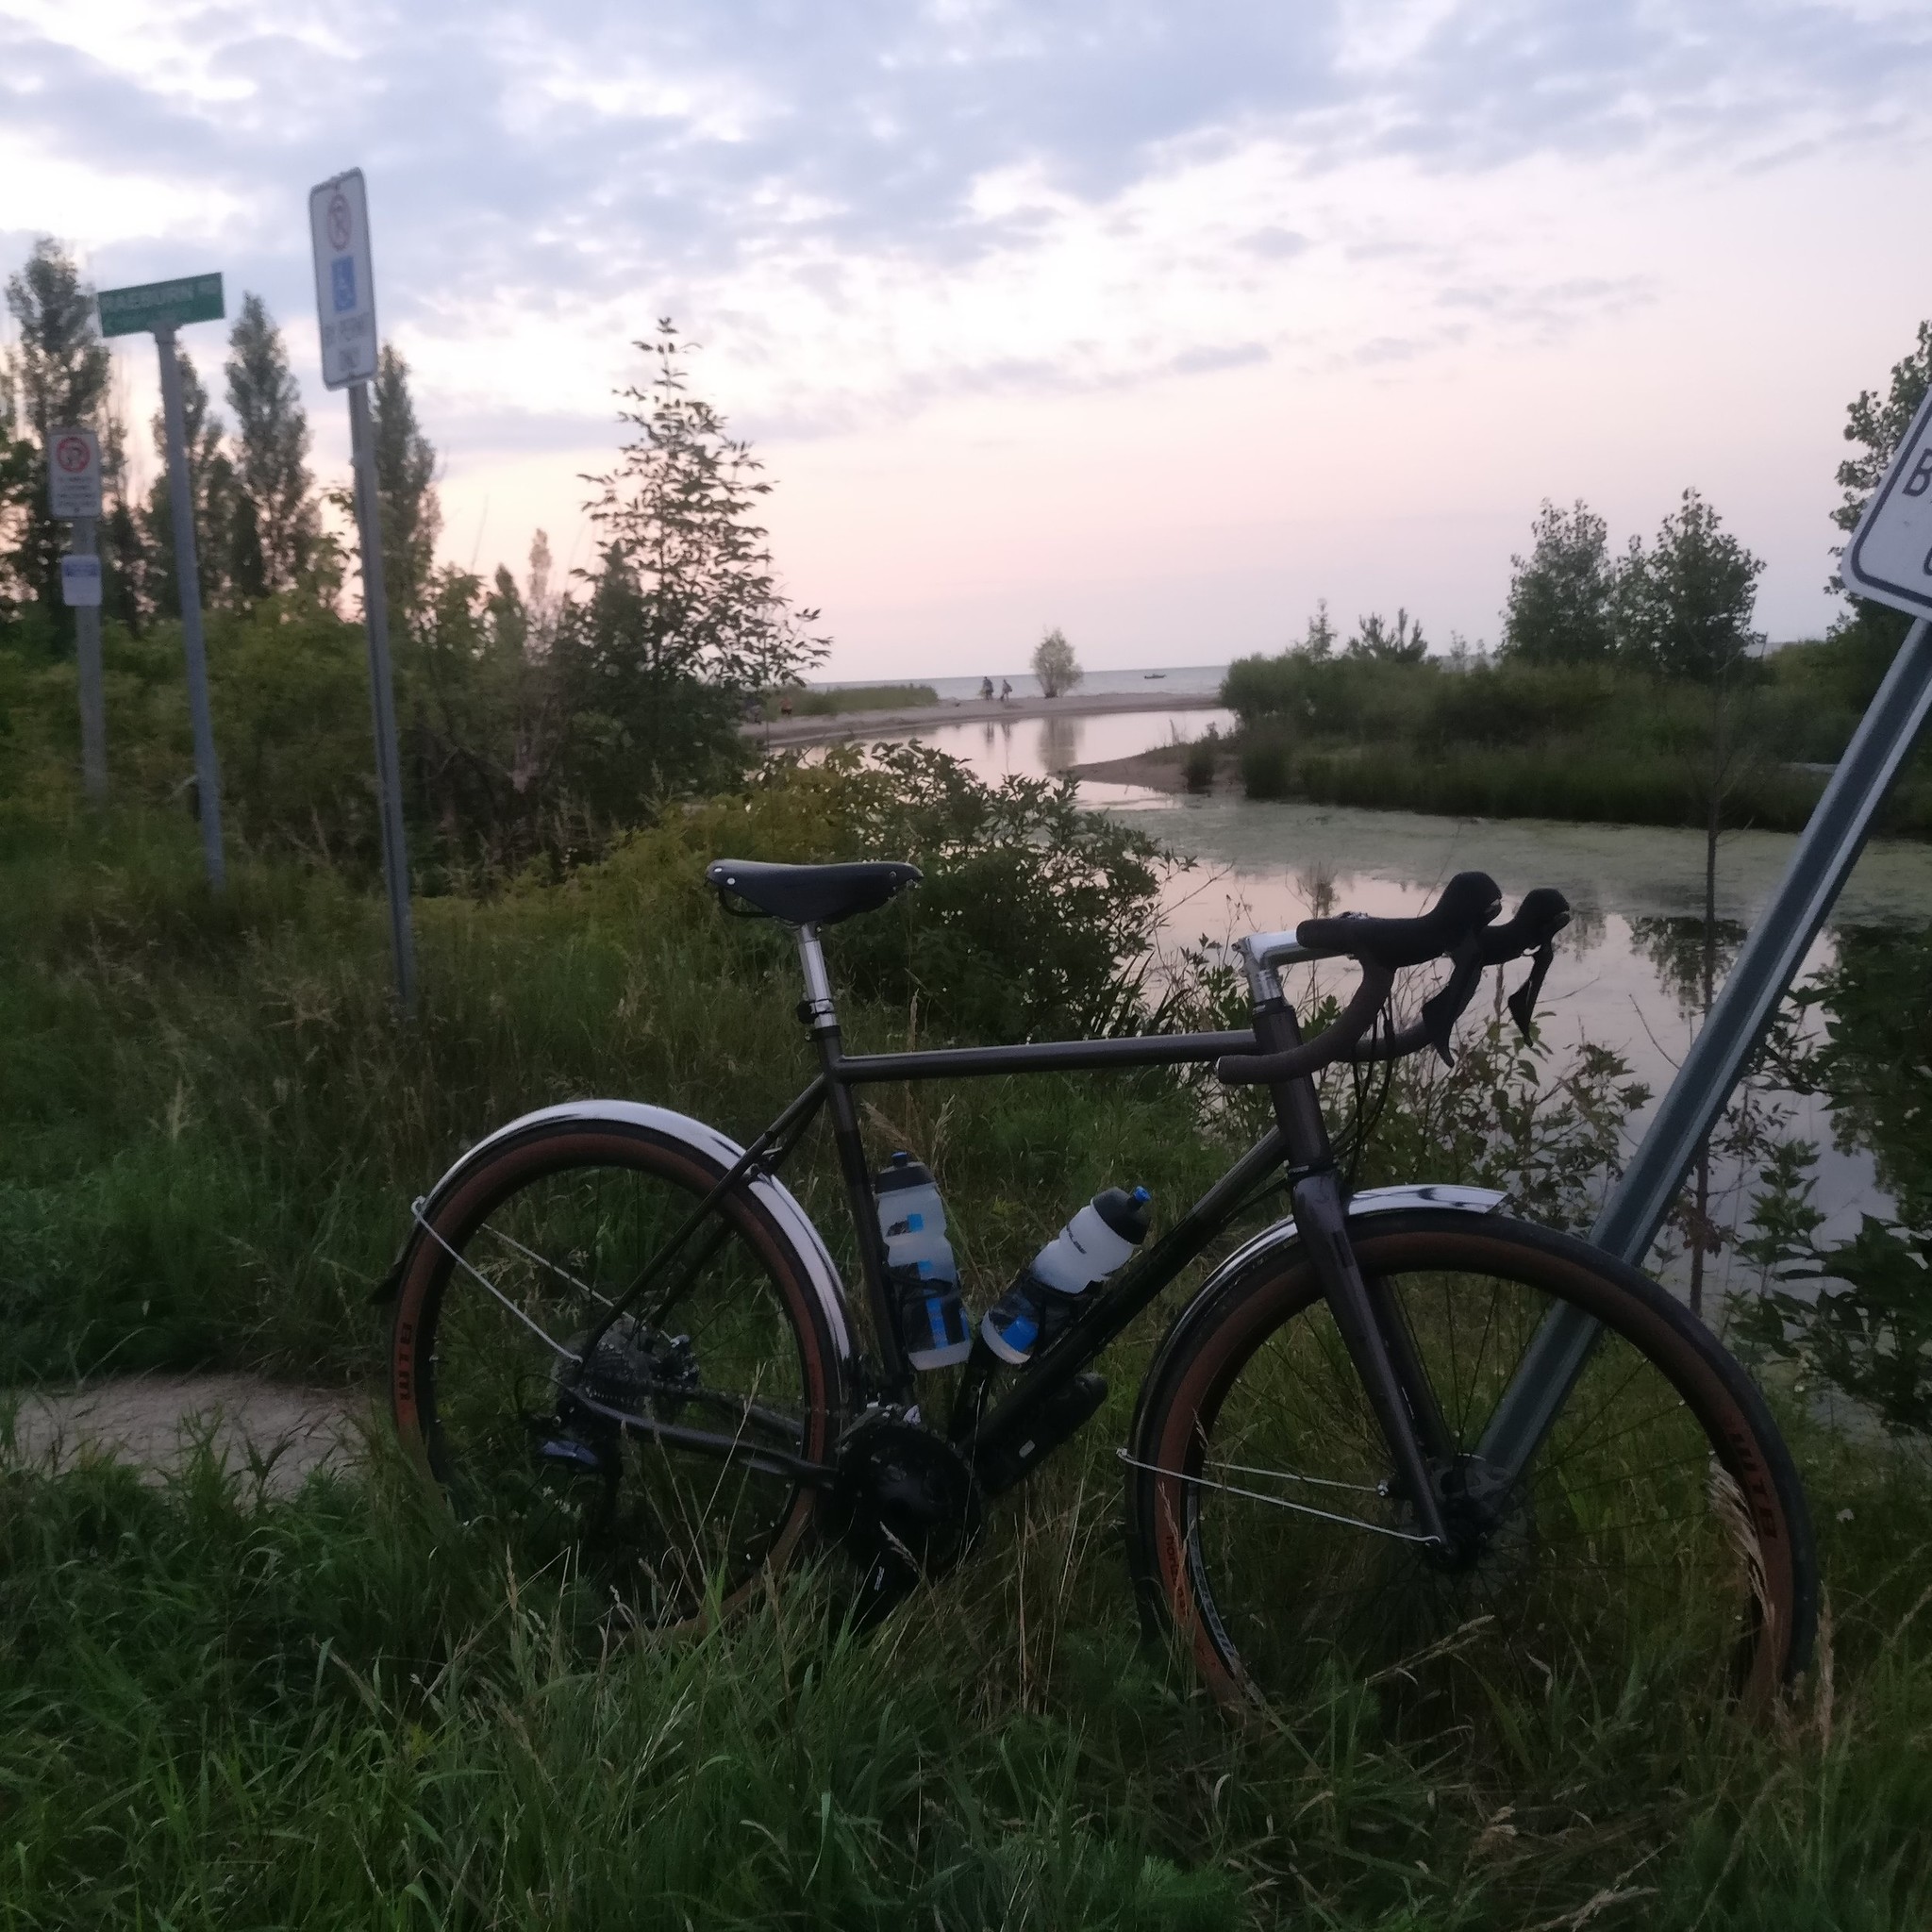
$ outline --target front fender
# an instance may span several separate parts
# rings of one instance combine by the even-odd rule
[[[372,1299],[392,1301],[419,1246],[430,1238],[423,1225],[441,1201],[508,1143],[561,1126],[578,1127],[612,1124],[643,1128],[659,1137],[678,1141],[704,1159],[726,1171],[742,1156],[743,1148],[709,1124],[661,1107],[619,1100],[584,1100],[536,1110],[514,1119],[475,1143],[442,1174],[428,1192],[412,1203],[412,1225],[398,1258]],[[761,1174],[749,1183],[752,1193],[798,1253],[824,1316],[844,1386],[850,1388],[854,1356],[852,1329],[842,1280],[820,1233],[794,1196],[776,1177]]]
[[[1410,1183],[1363,1190],[1350,1197],[1346,1212],[1350,1225],[1385,1216],[1423,1208],[1459,1210],[1480,1215],[1496,1212],[1507,1197],[1499,1191],[1460,1185]],[[1185,1343],[1196,1321],[1206,1317],[1224,1285],[1260,1261],[1293,1244],[1300,1239],[1293,1217],[1284,1217],[1258,1233],[1216,1267],[1174,1322],[1157,1353],[1156,1363]],[[1152,1386],[1156,1378],[1151,1368],[1142,1389]]]

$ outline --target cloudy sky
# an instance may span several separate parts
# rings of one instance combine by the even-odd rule
[[[628,342],[670,313],[702,344],[698,383],[758,445],[777,484],[769,517],[784,576],[838,638],[832,670],[854,677],[1009,669],[1058,622],[1090,665],[1200,663],[1287,642],[1321,596],[1341,619],[1405,605],[1437,642],[1494,638],[1510,561],[1541,498],[1587,498],[1623,537],[1650,530],[1689,484],[1768,560],[1758,622],[1775,639],[1820,628],[1845,402],[1883,379],[1932,307],[1932,8],[1923,0],[1245,0],[658,1],[654,4],[157,5],[148,0],[0,0],[0,261],[10,268],[42,231],[67,239],[103,287],[215,268],[269,299],[309,391],[323,469],[343,461],[343,404],[319,390],[306,221],[307,187],[352,164],[368,175],[382,325],[414,365],[421,414],[444,460],[445,554],[461,564],[519,563],[539,524],[566,559],[586,553],[578,474],[609,460],[613,390],[641,368]],[[145,419],[154,355],[144,341],[122,356],[129,405]]]

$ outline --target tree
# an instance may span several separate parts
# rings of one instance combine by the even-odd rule
[[[370,398],[387,601],[392,619],[407,628],[424,615],[430,591],[436,542],[441,531],[441,509],[435,486],[436,453],[419,426],[408,384],[408,365],[391,344],[383,344]]]
[[[1751,758],[1749,743],[1735,727],[1734,702],[1739,677],[1760,637],[1751,629],[1756,583],[1764,564],[1721,527],[1719,517],[1693,488],[1685,490],[1678,509],[1666,516],[1649,554],[1633,539],[1619,578],[1617,600],[1623,652],[1631,662],[1668,678],[1694,680],[1708,687],[1709,715],[1703,741],[1686,746],[1687,778],[1705,808],[1705,898],[1697,983],[1700,1008],[1707,1023],[1717,986],[1720,931],[1717,914],[1717,864],[1725,801],[1740,784]],[[1699,1146],[1686,1216],[1690,1252],[1690,1306],[1702,1313],[1706,1257],[1718,1250],[1719,1237],[1711,1219],[1711,1149],[1708,1136]]]
[[[29,588],[16,565],[37,471],[35,444],[18,434],[19,423],[10,368],[0,364],[0,623],[14,617],[20,593]]]
[[[225,424],[212,406],[191,358],[177,343],[175,352],[180,379],[189,489],[195,538],[198,591],[205,608],[229,602],[237,482],[233,465],[224,447]],[[145,603],[157,616],[178,617],[181,611],[164,409],[152,418],[152,433],[160,469],[139,517],[146,554]]]
[[[603,538],[599,562],[584,577],[591,594],[559,613],[555,646],[561,675],[572,679],[576,708],[608,720],[605,796],[633,806],[650,791],[698,782],[739,758],[736,723],[747,696],[791,679],[824,656],[827,641],[808,632],[818,611],[794,608],[778,585],[765,528],[752,520],[759,500],[773,490],[748,442],[732,439],[713,406],[686,392],[685,344],[667,318],[653,340],[636,344],[656,362],[649,383],[623,391],[620,419],[636,432],[612,473],[586,478],[599,492],[587,507]]]
[[[1350,658],[1366,661],[1408,664],[1421,663],[1427,655],[1427,646],[1419,624],[1412,624],[1405,608],[1400,608],[1392,628],[1376,613],[1358,619],[1357,634],[1350,641],[1345,654]]]
[[[1290,648],[1291,653],[1317,662],[1325,661],[1332,656],[1337,641],[1337,635],[1329,614],[1325,597],[1317,600],[1316,611],[1308,618],[1302,642]]]
[[[13,441],[27,441],[33,454],[25,459],[13,453],[5,458],[8,475],[25,460],[32,467],[24,491],[16,478],[8,487],[7,565],[23,587],[50,610],[61,611],[60,558],[67,546],[67,532],[52,516],[47,504],[46,452],[51,429],[62,426],[98,426],[111,369],[109,354],[95,326],[92,290],[81,280],[75,260],[50,237],[38,239],[25,267],[8,279],[5,298],[20,333],[8,360],[9,385],[16,396]]]
[[[1055,698],[1076,688],[1084,675],[1069,641],[1058,626],[1044,633],[1032,654],[1031,668],[1039,681],[1044,697]]]
[[[1762,638],[1751,628],[1757,580],[1765,566],[1738,539],[1722,529],[1720,517],[1694,488],[1685,490],[1678,509],[1666,516],[1649,554],[1633,539],[1620,575],[1617,599],[1621,653],[1633,664],[1666,677],[1717,683],[1726,679]]]
[[[1844,494],[1832,515],[1834,523],[1846,533],[1855,528],[1867,501],[1890,464],[1896,450],[1932,383],[1932,319],[1919,324],[1913,349],[1891,369],[1889,390],[1882,395],[1864,390],[1848,408],[1844,440],[1858,446],[1858,453],[1839,464],[1835,477]],[[1905,613],[1865,599],[1853,599],[1850,617],[1834,630],[1834,641],[1841,653],[1850,698],[1861,706],[1870,700],[1896,653],[1910,621]],[[1843,585],[1835,569],[1828,588],[1842,592]]]
[[[307,462],[310,435],[283,340],[259,294],[246,293],[233,329],[226,367],[226,393],[236,422],[236,490],[230,568],[237,594],[245,602],[291,590],[310,573],[320,534],[320,520]]]
[[[1615,611],[1616,571],[1608,551],[1607,525],[1579,499],[1568,512],[1545,499],[1532,527],[1534,541],[1529,558],[1512,556],[1512,579],[1504,616],[1503,654],[1518,660],[1537,664],[1572,664],[1608,659],[1616,646]]]
[[[1845,493],[1841,505],[1832,513],[1835,524],[1848,533],[1856,527],[1866,503],[1881,480],[1932,384],[1932,319],[1919,323],[1914,348],[1891,369],[1890,390],[1883,396],[1864,390],[1848,408],[1844,440],[1859,446],[1859,454],[1846,458],[1837,469],[1836,479]]]

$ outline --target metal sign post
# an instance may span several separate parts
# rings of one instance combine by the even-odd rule
[[[1772,900],[1759,916],[1636,1153],[1591,1229],[1591,1241],[1635,1266],[1645,1257],[1702,1142],[1709,1135],[1861,852],[1876,813],[1932,710],[1932,398],[1928,396],[1844,553],[1840,573],[1848,589],[1917,617],[1800,838]],[[1527,1463],[1586,1364],[1599,1331],[1591,1318],[1565,1307],[1545,1318],[1490,1423],[1479,1453],[1515,1474]]]
[[[367,384],[376,373],[378,346],[365,186],[359,168],[312,189],[310,213],[324,380],[329,390],[348,388],[358,538],[360,543],[383,863],[399,1003],[406,1016],[415,1010],[415,972],[408,872],[388,626],[379,501]]]
[[[102,332],[107,336],[152,331],[158,346],[175,542],[175,561],[182,620],[189,700],[194,747],[197,811],[208,880],[213,891],[222,891],[225,884],[219,775],[208,699],[192,485],[187,463],[185,415],[175,341],[176,326],[194,322],[224,319],[225,308],[221,275],[213,275],[100,292],[98,300]]]
[[[55,428],[48,442],[49,500],[51,515],[71,524],[70,551],[62,559],[62,601],[75,612],[76,658],[84,788],[90,800],[102,803],[107,793],[106,741],[100,625],[101,578],[94,529],[102,509],[99,442],[92,428]]]

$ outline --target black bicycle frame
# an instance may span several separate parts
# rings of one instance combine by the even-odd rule
[[[1363,1280],[1347,1236],[1345,1202],[1312,1078],[1304,1076],[1271,1087],[1276,1124],[1168,1230],[1096,1293],[1082,1317],[1027,1365],[1015,1384],[973,1430],[972,1453],[990,1461],[1024,1439],[1041,1411],[1192,1261],[1227,1229],[1276,1169],[1284,1168],[1300,1234],[1393,1458],[1396,1484],[1414,1507],[1423,1534],[1446,1546],[1447,1537],[1427,1459],[1441,1422],[1411,1346]],[[822,1104],[828,1107],[873,1321],[879,1363],[870,1396],[902,1404],[911,1397],[914,1378],[895,1326],[886,1253],[853,1090],[887,1082],[1208,1064],[1227,1056],[1279,1052],[1301,1043],[1300,1028],[1272,973],[1250,976],[1257,998],[1253,1029],[846,1055],[818,936],[809,924],[796,932],[808,994],[800,1008],[821,1056],[821,1074],[745,1150],[605,1317],[596,1335],[663,1274],[719,1199],[755,1172],[774,1174]],[[676,1445],[752,1461],[807,1481],[830,1482],[834,1468],[748,1447],[741,1438],[630,1419],[639,1434],[676,1436]]]

